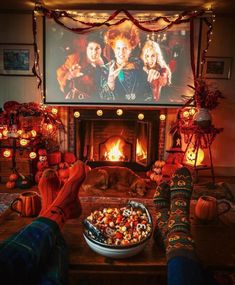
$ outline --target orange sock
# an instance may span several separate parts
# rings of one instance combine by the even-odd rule
[[[78,198],[78,193],[79,189],[85,178],[85,168],[83,162],[77,161],[70,170],[70,176],[67,182],[63,186],[55,199],[48,209],[41,214],[41,216],[54,220],[59,226],[61,228],[66,220],[69,219],[74,218],[79,216],[81,212],[81,207],[80,202]]]
[[[42,206],[40,214],[42,214],[52,203],[54,201],[60,190],[60,180],[58,176],[56,171],[52,169],[46,169],[43,173],[43,174],[39,182],[38,187],[42,200]]]

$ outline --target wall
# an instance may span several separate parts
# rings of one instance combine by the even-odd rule
[[[232,148],[235,144],[235,124],[233,124],[235,117],[235,98],[234,94],[235,80],[235,64],[233,63],[231,80],[218,80],[215,82],[226,97],[218,108],[212,114],[215,126],[224,128],[223,133],[218,136],[212,146],[213,158],[216,174],[223,175],[235,175],[235,153]],[[37,82],[35,77],[4,76],[0,76],[0,107],[3,106],[4,102],[10,100],[15,100],[19,102],[27,102],[31,101],[40,102],[40,93],[37,88]],[[21,15],[19,14],[0,14],[0,35],[1,43],[33,43],[32,24],[32,19],[30,14]],[[233,30],[235,23],[235,19],[228,17],[221,18],[217,17],[214,30],[213,38],[207,55],[214,56],[227,56],[235,58],[235,34]],[[166,133],[169,131],[170,125],[175,118],[176,109],[168,109],[168,116]],[[38,20],[38,40],[40,52],[42,51],[42,37],[41,21]],[[167,135],[166,145],[166,149],[170,147],[171,143],[170,137]],[[42,52],[40,53],[40,62],[42,67]]]
[[[0,84],[1,88],[0,93],[0,107],[2,107],[5,101],[13,100],[17,101],[21,103],[33,101],[40,102],[40,98],[41,96],[39,91],[37,88],[37,79],[33,76],[0,76]],[[3,43],[29,44],[33,43],[32,20],[32,14],[0,14],[0,42]],[[40,39],[39,44],[39,50],[42,50],[42,38],[41,19],[39,19],[38,39]],[[42,56],[41,61],[42,63]]]

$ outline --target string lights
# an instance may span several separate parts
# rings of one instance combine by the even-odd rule
[[[40,72],[39,59],[39,52],[37,42],[37,16],[42,15],[53,20],[58,24],[75,33],[85,33],[103,26],[108,26],[117,25],[126,21],[130,21],[140,29],[153,34],[163,32],[171,28],[172,26],[187,22],[191,22],[196,18],[205,15],[205,10],[186,11],[176,14],[168,15],[170,16],[161,15],[161,13],[136,13],[135,16],[123,9],[117,10],[112,14],[104,13],[86,12],[82,13],[79,11],[72,11],[50,10],[43,6],[41,1],[35,3],[35,8],[33,12],[33,27],[34,49],[34,53],[35,59],[33,68],[33,72],[36,76],[41,97],[41,107],[42,109],[45,99],[45,95],[42,88],[42,73]],[[213,31],[212,23],[215,21],[215,16],[214,13],[209,21],[207,17],[203,17],[204,21],[208,27],[206,48],[202,51],[201,68],[201,74],[202,72],[206,56]],[[162,38],[158,37],[157,40],[164,40],[164,32],[161,36]],[[161,28],[157,24],[161,21]]]

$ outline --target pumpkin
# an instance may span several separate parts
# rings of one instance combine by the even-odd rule
[[[61,169],[69,168],[69,164],[66,162],[62,162],[60,163],[59,163],[58,167]]]
[[[195,216],[199,219],[205,221],[210,221],[216,218],[217,216],[217,199],[211,196],[201,196],[198,200],[195,207]]]
[[[161,160],[157,160],[156,162],[155,160],[154,167],[158,168],[162,168],[165,164],[165,161]]]
[[[39,149],[38,151],[38,155],[41,156],[47,156],[47,150],[45,149]]]
[[[200,165],[202,162],[204,158],[204,153],[202,149],[200,147],[197,152],[194,148],[189,148],[186,153],[186,163],[190,164],[191,165],[195,165],[196,156],[197,156],[197,160],[196,165]]]
[[[13,174],[10,174],[9,179],[9,181],[16,181],[18,177],[19,176],[15,173],[11,173]]]
[[[46,161],[38,161],[37,164],[37,168],[39,171],[43,171],[45,169],[49,167],[48,162]]]
[[[15,181],[8,181],[6,184],[6,188],[11,189],[13,189],[15,186]]]
[[[149,169],[146,173],[146,176],[150,178],[150,176],[153,172],[150,170]]]
[[[67,162],[69,164],[73,164],[76,160],[76,155],[75,157],[74,153],[70,152],[65,152],[63,157],[65,162]]]
[[[56,152],[49,153],[48,156],[48,163],[51,165],[55,165],[60,163],[61,161],[61,152],[59,151],[54,151]]]

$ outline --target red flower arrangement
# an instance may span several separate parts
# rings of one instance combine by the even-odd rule
[[[205,108],[209,110],[212,110],[216,108],[219,104],[221,99],[225,98],[222,94],[222,92],[216,88],[211,87],[213,86],[208,85],[206,81],[204,79],[200,78],[195,80],[194,85],[196,86],[187,85],[195,91],[194,95],[193,96],[186,104],[193,103],[198,108]]]

